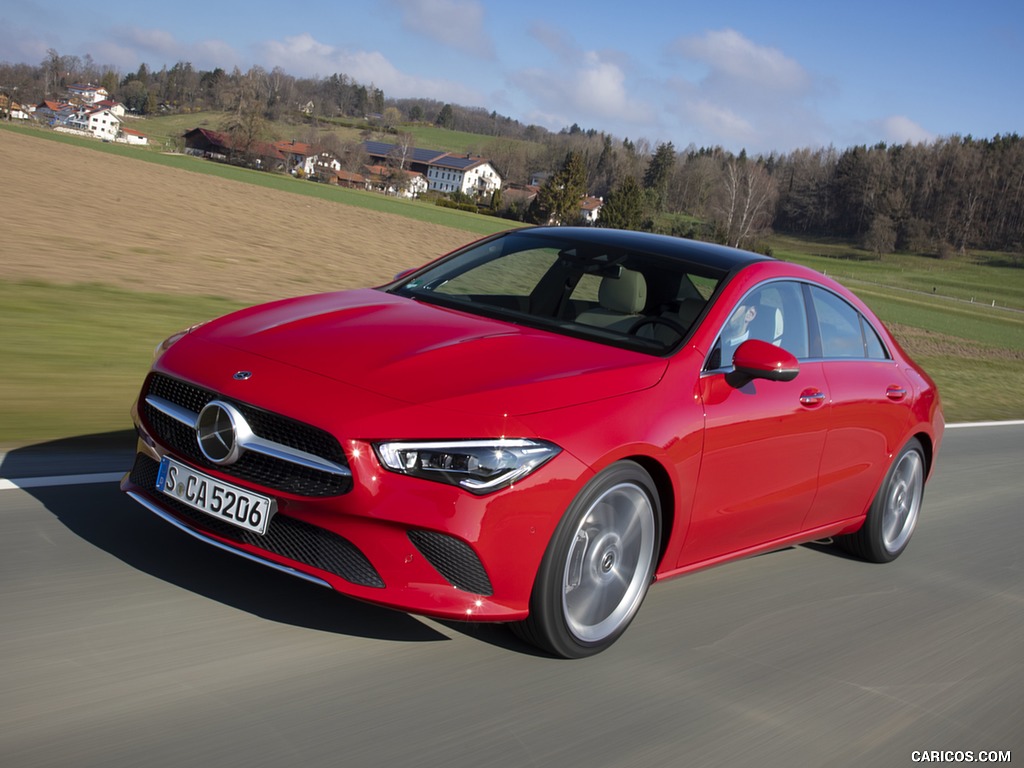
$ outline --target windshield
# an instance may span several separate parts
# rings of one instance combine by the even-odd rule
[[[668,353],[684,340],[725,273],[666,254],[646,252],[604,242],[598,229],[581,239],[559,234],[557,230],[525,230],[506,234],[470,246],[414,274],[389,289],[393,293],[462,310],[656,354]]]

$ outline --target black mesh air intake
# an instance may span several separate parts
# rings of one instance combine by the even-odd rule
[[[283,514],[276,514],[271,521],[266,534],[262,536],[224,522],[194,509],[171,497],[158,493],[155,489],[159,466],[157,462],[143,454],[138,454],[130,478],[131,482],[153,493],[151,497],[181,521],[201,532],[209,532],[231,541],[248,544],[337,575],[354,584],[382,589],[385,585],[379,574],[361,551],[345,538],[326,530]]]
[[[493,587],[480,561],[471,547],[462,540],[441,533],[424,530],[414,529],[407,532],[410,540],[431,564],[447,581],[460,590],[484,596],[493,595]]]

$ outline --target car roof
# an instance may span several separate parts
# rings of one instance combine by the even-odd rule
[[[624,250],[630,250],[702,264],[727,272],[732,272],[755,262],[776,261],[771,257],[726,246],[653,233],[593,227],[561,227],[539,226],[515,230],[510,233],[563,238],[581,243],[599,245]]]

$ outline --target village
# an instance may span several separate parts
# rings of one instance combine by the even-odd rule
[[[360,148],[366,160],[357,171],[349,169],[337,153],[309,143],[290,140],[253,142],[242,150],[227,132],[195,127],[183,135],[185,154],[221,162],[243,162],[261,170],[284,173],[313,181],[411,199],[430,193],[492,204],[497,192],[504,196],[506,206],[513,203],[521,210],[526,210],[539,193],[547,174],[535,174],[526,184],[507,182],[490,160],[481,156],[372,140],[363,141]],[[44,101],[36,105],[18,104],[6,95],[0,95],[0,112],[10,119],[32,121],[49,126],[55,131],[94,138],[102,141],[144,146],[151,144],[145,133],[126,126],[126,122],[138,118],[128,114],[123,104],[110,98],[108,91],[100,86],[79,83],[68,86],[66,99]],[[591,225],[597,222],[603,202],[601,198],[586,195],[579,202],[579,223]]]

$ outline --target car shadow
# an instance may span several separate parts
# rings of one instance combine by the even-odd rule
[[[26,483],[24,490],[38,500],[66,528],[80,538],[139,571],[199,595],[271,621],[354,637],[409,642],[446,641],[450,638],[411,615],[362,602],[204,544],[163,521],[120,492],[117,481],[86,484],[36,487]],[[11,450],[0,460],[0,477],[9,479],[128,471],[134,451],[134,432],[128,431],[54,441]]]

